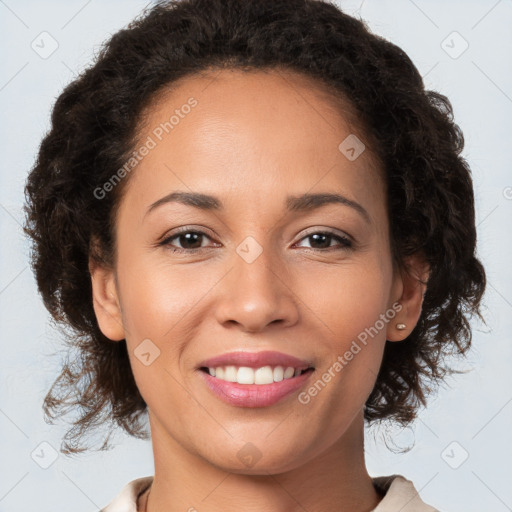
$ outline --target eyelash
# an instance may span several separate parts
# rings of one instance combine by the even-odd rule
[[[177,248],[170,245],[171,241],[185,234],[189,234],[191,233],[203,236],[207,238],[211,238],[207,234],[199,230],[195,230],[185,227],[176,232],[172,235],[159,242],[157,246],[164,246],[173,253],[186,253],[193,254],[203,249],[209,249],[204,247],[191,249]],[[348,238],[340,235],[328,230],[323,230],[321,231],[315,231],[308,233],[299,240],[303,240],[311,237],[317,234],[329,235],[340,243],[342,247],[330,247],[322,249],[309,248],[309,250],[317,252],[328,252],[342,250],[348,250],[353,248],[353,242]]]

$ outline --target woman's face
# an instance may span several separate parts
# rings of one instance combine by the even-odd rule
[[[289,72],[224,71],[199,78],[188,78],[153,106],[141,136],[140,160],[131,174],[117,217],[117,257],[115,273],[93,274],[96,312],[103,332],[114,341],[125,338],[136,383],[149,408],[152,437],[164,453],[183,451],[227,470],[246,473],[282,472],[306,464],[344,438],[360,436],[363,407],[374,385],[381,362],[385,339],[400,339],[396,330],[404,281],[392,266],[384,181],[368,150],[363,150],[364,135],[348,125],[342,111],[309,80]],[[307,372],[285,380],[287,366]],[[215,377],[204,367],[207,360],[226,355],[227,359],[207,363]],[[166,201],[162,198],[180,192],[183,200]],[[101,304],[100,282],[105,285],[107,299]],[[342,199],[325,201],[326,195],[336,194]],[[247,355],[236,360],[233,352]],[[306,194],[320,195],[303,201]],[[254,378],[263,384],[247,384]]]

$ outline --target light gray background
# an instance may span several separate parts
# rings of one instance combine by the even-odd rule
[[[488,327],[475,323],[474,348],[464,367],[473,371],[450,379],[410,429],[392,434],[398,445],[416,444],[407,454],[392,454],[383,444],[380,430],[367,432],[367,466],[372,476],[400,473],[413,481],[425,501],[446,512],[497,511],[512,510],[511,432],[512,420],[512,376],[511,367],[512,293],[511,280],[512,158],[512,3],[508,0],[451,1],[401,0],[340,1],[340,5],[350,14],[360,15],[374,31],[402,47],[411,56],[429,87],[449,96],[466,140],[464,155],[472,167],[476,192],[479,254],[487,270],[489,285],[485,299]],[[2,356],[0,360],[0,446],[3,476],[0,480],[0,511],[16,512],[29,510],[90,512],[106,505],[130,479],[153,474],[152,444],[119,434],[115,450],[67,459],[61,453],[50,467],[43,469],[33,459],[50,462],[52,451],[43,441],[58,449],[67,424],[47,425],[43,419],[41,404],[60,367],[58,358],[49,355],[61,349],[58,331],[51,327],[28,264],[28,243],[21,230],[24,180],[33,162],[42,136],[48,128],[51,107],[65,85],[90,62],[100,43],[129,22],[146,5],[146,1],[0,1],[0,36],[2,43],[0,79],[0,107],[2,115],[2,135],[0,139],[0,238],[1,242],[0,307]],[[45,60],[30,47],[44,30],[58,42],[58,49]],[[466,452],[470,455],[457,469],[450,467],[460,464]],[[470,46],[460,56],[465,40]]]

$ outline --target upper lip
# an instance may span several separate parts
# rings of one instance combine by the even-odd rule
[[[313,366],[310,362],[298,358],[284,353],[273,351],[247,352],[248,351],[236,351],[217,356],[203,361],[198,366],[203,367],[213,368],[225,366],[241,366],[254,368],[258,368],[266,366],[277,366],[290,367],[302,369],[306,369]]]

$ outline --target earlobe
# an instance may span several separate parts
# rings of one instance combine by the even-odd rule
[[[104,267],[90,259],[89,262],[89,270],[91,277],[93,305],[98,324],[103,334],[108,338],[114,341],[119,341],[125,338],[120,305],[115,280],[115,275],[113,270]]]
[[[397,301],[402,307],[395,317],[388,325],[386,333],[386,339],[390,341],[401,341],[408,337],[416,325],[421,315],[423,300],[429,275],[429,267],[423,255],[415,254],[404,259],[404,268],[400,270],[400,277],[398,278],[401,285],[399,294]]]

